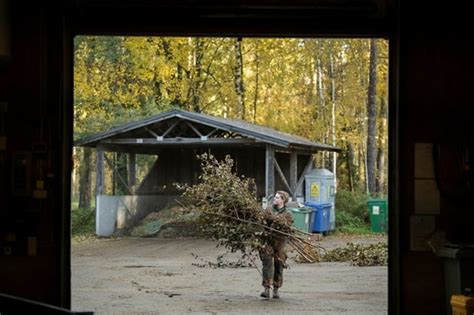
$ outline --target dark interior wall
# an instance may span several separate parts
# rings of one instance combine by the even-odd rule
[[[25,239],[31,231],[37,232],[37,256],[17,255],[6,256],[0,251],[0,291],[58,305],[69,307],[69,279],[68,244],[60,235],[68,235],[68,224],[63,222],[67,208],[70,185],[68,181],[72,116],[68,107],[62,104],[71,104],[70,90],[64,91],[63,81],[70,89],[71,83],[70,63],[62,59],[64,46],[63,32],[79,30],[102,33],[105,29],[134,32],[158,29],[138,23],[126,23],[111,12],[112,2],[101,2],[104,7],[74,10],[73,19],[64,18],[70,28],[63,27],[63,16],[72,13],[60,3],[41,3],[30,6],[15,1],[12,10],[12,58],[8,69],[0,71],[0,97],[9,103],[7,117],[7,151],[0,159],[1,186],[8,187],[2,193],[2,203],[0,209],[0,239],[2,248],[8,245],[16,251],[25,253]],[[224,19],[220,27],[218,22],[187,25],[188,29],[197,30],[196,25],[205,25],[235,34],[243,33],[290,34],[355,34],[391,35],[393,77],[399,82],[399,88],[391,84],[391,152],[398,152],[399,156],[391,155],[391,236],[397,229],[401,232],[398,239],[391,238],[392,250],[400,243],[400,256],[395,250],[391,252],[390,292],[401,290],[400,300],[390,299],[392,310],[399,306],[402,314],[444,314],[442,263],[433,254],[409,251],[409,219],[413,211],[414,143],[419,142],[431,142],[448,130],[459,128],[461,123],[470,124],[473,116],[472,95],[473,52],[469,10],[457,2],[454,6],[423,1],[418,8],[411,2],[403,1],[400,13],[400,30],[397,37],[395,18],[399,15],[391,5],[392,1],[379,1],[390,11],[377,15],[352,14],[351,18],[334,18],[323,13],[323,18],[305,9],[315,23],[306,28],[302,18],[293,24],[276,19],[249,25],[238,19]],[[29,179],[33,185],[39,175],[51,174],[45,179],[49,198],[40,202],[29,197],[16,196],[11,190],[10,170],[13,164],[12,159],[16,150],[28,150],[32,152],[32,174]],[[438,226],[453,229],[460,222],[473,219],[472,205],[468,205],[461,209],[441,199],[441,215],[437,219]],[[46,135],[47,154],[31,151],[41,125],[40,117],[45,117],[42,124]],[[103,11],[94,18],[89,14],[95,10]],[[395,209],[400,209],[400,217],[395,216]],[[168,19],[168,31],[172,30],[172,24]],[[186,23],[180,23],[180,29],[186,29]],[[17,236],[17,241],[11,239],[11,232]],[[194,9],[188,6],[187,15]],[[126,7],[121,14],[126,17]],[[141,12],[154,11],[143,8]]]
[[[64,213],[62,209],[68,197],[69,183],[61,179],[68,173],[69,151],[62,126],[64,110],[62,106],[62,26],[61,7],[57,4],[48,6],[39,4],[28,6],[11,0],[11,55],[7,70],[0,71],[0,99],[8,103],[6,118],[7,151],[3,155],[4,162],[0,180],[7,189],[3,190],[0,208],[0,291],[57,305],[68,305],[69,269],[68,257],[61,254],[67,246],[68,240],[63,241],[63,232],[68,233],[69,225],[63,223]],[[47,194],[45,199],[32,198],[37,180],[42,180]],[[28,159],[20,159],[19,153],[27,152]]]
[[[221,162],[228,154],[234,161],[234,171],[241,175],[255,179],[257,190],[257,194],[260,198],[264,195],[265,183],[265,149],[257,147],[238,147],[204,148],[177,148],[164,149],[158,152],[158,159],[138,189],[136,194],[153,194],[176,195],[181,193],[171,183],[189,184],[190,185],[197,183],[200,172],[200,162],[196,156],[205,153],[211,153]]]
[[[445,139],[453,142],[458,141],[466,130],[474,135],[472,96],[474,62],[472,57],[474,53],[472,35],[467,34],[469,19],[464,12],[468,12],[467,8],[424,1],[416,6],[403,7],[400,15],[399,114],[399,183],[401,271],[401,314],[445,314],[444,293],[443,262],[432,253],[410,251],[410,216],[414,214],[414,149],[416,143],[432,143]],[[448,231],[448,238],[452,235],[449,231],[455,231],[461,222],[473,222],[474,210],[472,204],[459,207],[441,196],[440,215],[436,216],[436,228]],[[474,227],[471,223],[471,232]]]

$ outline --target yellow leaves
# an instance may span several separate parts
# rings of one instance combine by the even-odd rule
[[[111,118],[110,124],[121,120],[130,108],[147,115],[157,113],[173,104],[189,110],[193,94],[198,98],[199,106],[204,112],[217,114],[231,118],[237,114],[237,99],[234,83],[234,38],[139,37],[76,36],[75,43],[74,93],[77,128],[90,133],[100,131],[87,128],[83,121],[95,115]],[[336,133],[339,143],[350,142],[361,143],[365,137],[365,123],[367,95],[369,50],[369,39],[310,39],[244,38],[242,42],[244,97],[247,120],[322,142],[330,127],[332,96],[331,90],[332,78],[335,84]],[[378,98],[387,97],[388,55],[388,41],[378,40],[379,55],[377,93]],[[334,62],[334,74],[331,78],[330,67],[331,57]],[[322,86],[317,86],[319,78]]]

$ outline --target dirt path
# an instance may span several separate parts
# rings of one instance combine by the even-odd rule
[[[122,239],[102,239],[73,244],[72,255],[72,309],[80,311],[91,310],[99,314],[266,314],[387,314],[387,267],[353,267],[346,263],[298,264],[290,259],[290,268],[285,270],[285,282],[281,292],[281,300],[262,300],[259,296],[261,289],[259,272],[254,268],[203,268],[192,264],[198,262],[191,253],[197,255],[205,261],[215,262],[217,255],[226,251],[216,247],[214,242],[198,239],[147,239],[126,238]],[[330,248],[345,244],[347,240],[342,237],[327,236],[320,245]],[[385,239],[382,237],[358,238],[349,241],[370,243]],[[225,255],[230,261],[238,257]]]

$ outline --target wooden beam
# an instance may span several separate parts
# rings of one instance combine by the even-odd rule
[[[103,146],[99,145],[98,145],[96,149],[96,197],[103,194],[104,174],[103,161],[104,163],[104,151]]]
[[[297,190],[297,184],[298,180],[297,175],[297,156],[298,156],[296,152],[291,152],[290,155],[289,176],[290,184],[293,200],[295,202],[298,195],[302,195],[300,191]]]
[[[127,153],[142,154],[155,155],[161,152],[165,147],[163,146],[138,145],[134,144],[104,144],[103,146],[105,151],[112,152],[118,152]]]
[[[129,153],[128,156],[128,173],[129,187],[134,187],[134,186],[136,182],[136,157],[135,153]]]
[[[123,186],[127,188],[129,194],[132,195],[133,195],[133,191],[132,190],[128,184],[117,170],[114,166],[112,162],[104,155],[104,157],[109,166],[110,167],[112,168],[115,174],[116,174]]]
[[[274,164],[279,175],[286,187],[290,195],[293,195],[293,192],[283,172],[280,167],[276,158],[274,158]]]
[[[192,125],[193,124],[188,121],[186,121],[187,124],[197,135],[201,137],[203,136],[196,127]]]
[[[180,124],[181,120],[178,120],[176,121],[163,133],[161,137],[163,137],[163,138],[178,125],[179,122]]]
[[[143,128],[156,138],[159,138],[160,136],[152,130],[147,127],[145,127]]]
[[[269,199],[270,196],[273,196],[274,192],[274,186],[275,188],[274,181],[274,149],[272,146],[268,145],[266,146],[265,167],[265,198]]]
[[[206,133],[206,137],[209,137],[219,130],[221,130],[216,128],[213,130],[207,134]]]
[[[301,189],[304,179],[305,175],[311,170],[313,166],[314,156],[312,155],[310,155],[307,163],[303,172],[298,180],[296,190],[297,190]]]
[[[96,150],[96,195],[95,204],[96,212],[95,210],[96,228],[96,233],[98,229],[98,227],[100,208],[100,199],[99,197],[103,194],[104,174],[104,169],[103,165],[104,157],[104,150],[102,146],[101,145],[97,145]]]
[[[137,145],[136,143],[132,144],[104,144],[104,150],[110,152],[114,152],[133,153],[137,154],[158,155],[162,153],[163,151],[171,148],[175,148],[179,147],[192,149],[207,148],[213,148],[219,146],[225,147],[229,147],[233,149],[248,148],[264,148],[264,143],[244,143],[228,142],[217,144],[210,142],[202,141],[204,142],[191,143],[193,144],[173,143],[170,144],[166,143],[161,143],[147,144]]]
[[[288,148],[276,147],[275,150],[276,153],[292,154],[290,153],[294,152],[300,155],[310,155],[319,152],[319,150],[307,150],[299,148],[298,149],[292,148]]]
[[[205,139],[201,138],[190,138],[178,137],[176,138],[164,138],[163,140],[159,140],[154,138],[128,138],[110,139],[102,141],[105,144],[133,144],[137,145],[144,144],[152,144],[156,145],[165,144],[200,144],[198,143],[207,144],[253,144],[258,143],[252,139],[228,138],[230,139],[220,138],[209,138]]]
[[[195,113],[188,112],[184,114],[179,114],[175,117],[182,117],[187,120],[197,122],[195,123],[206,125],[225,130],[235,133],[242,134],[250,138],[255,139],[257,138],[261,140],[258,141],[264,141],[273,145],[287,147],[289,146],[289,142],[264,133],[254,131],[244,128],[245,127],[230,126],[224,123],[216,121],[216,120],[203,117],[194,117]]]

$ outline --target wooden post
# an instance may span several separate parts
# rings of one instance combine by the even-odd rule
[[[103,178],[104,172],[103,168],[104,164],[104,151],[102,146],[98,145],[96,149],[97,150],[96,155],[97,153],[96,166],[96,196],[103,194]]]
[[[128,186],[133,190],[131,191],[135,190],[133,188],[136,182],[136,157],[135,153],[129,153],[128,156],[128,182],[129,180]]]
[[[104,151],[103,146],[99,144],[96,148],[96,206],[96,221],[98,220],[99,206],[100,208],[99,201],[99,197],[103,194],[104,176]]]
[[[302,189],[297,189],[297,183],[298,179],[297,176],[297,153],[295,152],[291,152],[290,155],[290,164],[289,166],[290,170],[289,174],[289,178],[293,201],[296,201],[296,199],[298,195],[302,195],[301,190]]]
[[[274,190],[275,186],[274,184],[275,180],[274,175],[274,148],[269,145],[266,146],[265,168],[265,196],[267,199],[274,194]]]

